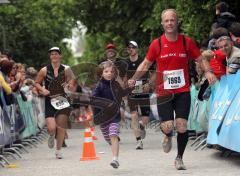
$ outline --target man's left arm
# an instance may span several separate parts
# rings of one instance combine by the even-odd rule
[[[194,43],[191,39],[187,41],[189,42],[188,45],[189,49],[188,50],[190,51],[189,56],[191,58],[196,58],[196,60],[199,64],[204,72],[205,76],[207,79],[209,83],[210,84],[214,84],[217,79],[213,72],[212,71],[210,64],[210,62],[209,58],[204,56],[204,54],[200,53],[200,51],[197,46],[195,42]],[[213,53],[208,53],[211,54]],[[211,52],[210,50],[209,52]]]
[[[213,84],[215,83],[217,79],[211,68],[209,60],[205,57],[204,58],[201,54],[198,58],[198,60],[200,63],[201,67],[204,72],[205,76],[207,79],[209,83],[209,84]]]

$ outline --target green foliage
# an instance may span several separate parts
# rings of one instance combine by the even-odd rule
[[[180,19],[183,23],[181,28],[183,33],[187,34],[199,42],[203,39],[209,36],[209,33],[211,29],[211,25],[213,22],[214,15],[215,11],[215,0],[196,1],[192,0],[185,0],[184,3],[178,3],[176,7],[180,17]]]
[[[25,63],[31,65],[39,67],[48,61],[47,51],[50,47],[55,46],[59,46],[64,51],[64,55],[66,58],[65,63],[71,55],[71,52],[68,51],[65,45],[62,41],[62,39],[71,36],[71,31],[75,24],[75,22],[71,14],[73,6],[73,0],[53,0],[49,1],[41,0],[18,0],[11,3],[12,4],[4,5],[0,6],[0,24],[4,27],[6,34],[6,42],[7,48],[13,51],[16,61],[20,61]],[[3,41],[0,41],[0,45],[3,50]]]
[[[151,41],[162,34],[161,22],[161,11],[167,8],[176,8],[181,22],[181,28],[183,33],[187,34],[199,42],[204,38],[208,37],[210,29],[215,13],[215,4],[218,0],[200,0],[202,1],[192,0],[133,0],[126,1],[120,0],[28,0],[11,0],[11,4],[3,5],[0,6],[0,49],[4,49],[4,39],[6,38],[6,45],[8,49],[14,51],[15,59],[22,62],[38,67],[48,62],[47,51],[51,46],[58,46],[62,48],[64,56],[64,63],[74,64],[75,59],[67,48],[62,39],[71,37],[72,31],[79,21],[87,27],[87,34],[85,40],[86,45],[84,55],[80,58],[78,58],[78,62],[99,62],[104,57],[105,47],[110,40],[117,46],[119,53],[124,50],[127,41],[134,40],[139,44],[141,56],[144,56]],[[239,2],[235,0],[230,3],[231,8],[239,15]]]
[[[175,8],[177,11],[181,21],[181,32],[187,34],[199,42],[204,38],[208,37],[211,25],[212,24],[215,11],[214,11],[216,0],[205,0],[201,1],[187,0],[151,0],[147,1],[143,0],[134,0],[126,1],[116,0],[112,1],[108,0],[104,1],[102,0],[94,1],[84,0],[76,4],[82,9],[76,18],[82,21],[88,30],[88,34],[86,40],[87,45],[86,50],[81,60],[96,61],[98,60],[104,52],[104,47],[108,38],[112,39],[117,45],[122,47],[129,40],[136,40],[140,47],[140,53],[144,56],[151,41],[162,34],[161,22],[161,12],[167,8]],[[119,40],[113,40],[117,38]]]

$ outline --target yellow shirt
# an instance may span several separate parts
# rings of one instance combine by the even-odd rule
[[[0,74],[0,83],[2,87],[5,91],[7,95],[11,94],[12,92],[12,90],[9,84],[7,84],[2,74]]]

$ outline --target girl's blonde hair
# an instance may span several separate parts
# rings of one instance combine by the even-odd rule
[[[116,79],[118,75],[118,72],[116,67],[112,61],[108,60],[106,61],[105,61],[99,64],[97,71],[97,74],[98,78],[101,78],[103,73],[103,70],[107,68],[112,67],[114,71],[114,79]]]

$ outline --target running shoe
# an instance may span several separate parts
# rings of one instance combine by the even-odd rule
[[[51,150],[54,146],[55,135],[50,135],[48,139],[48,146]]]
[[[175,159],[175,166],[177,170],[186,170],[186,168],[183,162],[182,158],[178,157]]]
[[[166,153],[170,152],[172,147],[172,137],[169,137],[165,136],[162,143],[163,151]]]
[[[142,139],[144,139],[146,136],[146,131],[144,126],[140,123],[140,134]]]
[[[142,140],[137,140],[136,150],[142,150],[143,148],[143,144]]]
[[[113,168],[117,169],[119,166],[119,162],[117,160],[113,160],[110,164]]]
[[[62,154],[60,150],[57,150],[55,154],[57,159],[62,159],[63,158]]]

